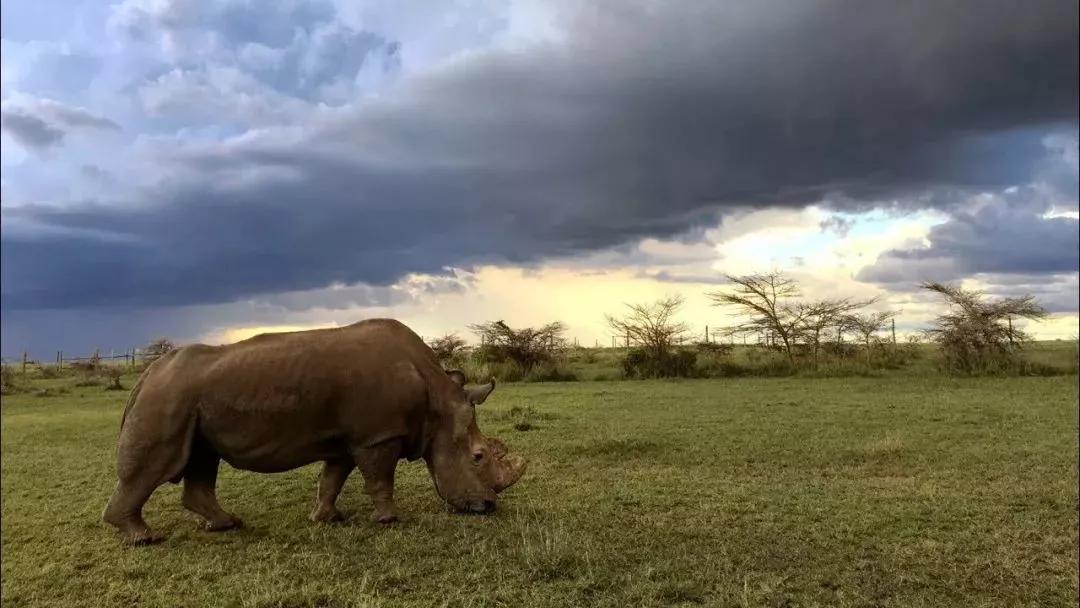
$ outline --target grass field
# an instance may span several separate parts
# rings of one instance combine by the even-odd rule
[[[37,382],[51,391],[4,397],[2,414],[2,565],[4,606],[614,606],[1074,606],[1078,599],[1077,376],[991,379],[889,376],[881,378],[791,378],[505,385],[481,409],[481,427],[532,460],[524,480],[505,494],[496,516],[452,515],[436,496],[426,472],[418,463],[400,465],[397,492],[405,521],[387,529],[368,522],[369,503],[355,474],[338,504],[352,517],[341,525],[315,525],[305,519],[314,499],[316,467],[270,476],[223,469],[218,491],[226,508],[245,518],[246,529],[216,534],[196,530],[196,518],[180,507],[178,486],[165,486],[147,505],[147,520],[169,538],[157,546],[126,549],[98,518],[114,482],[113,457],[124,393],[72,387],[72,378]]]

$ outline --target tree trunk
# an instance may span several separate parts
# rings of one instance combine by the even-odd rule
[[[814,339],[813,351],[814,359],[814,364],[815,370],[819,365],[820,336],[820,329],[815,330]]]
[[[793,353],[792,346],[786,334],[782,333],[781,332],[780,336],[783,342],[790,366],[793,368],[795,367],[795,361]]]

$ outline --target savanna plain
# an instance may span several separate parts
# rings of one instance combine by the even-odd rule
[[[237,606],[241,607],[488,606],[1073,606],[1078,602],[1077,376],[969,378],[910,372],[859,376],[504,383],[478,411],[480,427],[531,460],[525,478],[503,495],[495,516],[453,515],[437,496],[421,462],[399,465],[396,494],[405,520],[388,528],[369,521],[370,503],[355,472],[339,502],[349,521],[321,526],[306,520],[314,501],[317,466],[271,476],[237,471],[223,465],[218,487],[222,504],[245,520],[244,530],[209,534],[180,505],[180,486],[162,486],[146,507],[146,518],[167,539],[154,547],[125,548],[99,516],[114,484],[115,443],[126,392],[78,385],[74,378],[32,379],[30,388],[2,399],[2,590],[4,606]]]

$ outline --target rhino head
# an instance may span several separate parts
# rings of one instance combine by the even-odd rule
[[[424,457],[439,495],[458,511],[485,513],[494,511],[496,504],[496,494],[510,487],[520,479],[527,465],[527,460],[517,455],[510,454],[502,440],[485,436],[479,429],[476,422],[475,407],[483,403],[495,388],[495,380],[484,386],[465,388],[466,376],[456,369],[446,372],[451,381],[450,396],[444,400],[444,407]]]

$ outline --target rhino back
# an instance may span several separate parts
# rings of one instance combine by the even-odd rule
[[[427,379],[434,373],[432,366],[442,372],[421,339],[399,322],[366,321],[342,328],[264,335],[223,347],[188,346],[169,365],[172,382],[181,384],[197,411],[199,432],[235,467],[261,471],[284,470],[348,453],[349,446],[370,445],[401,436],[410,444],[418,444],[429,405]]]

